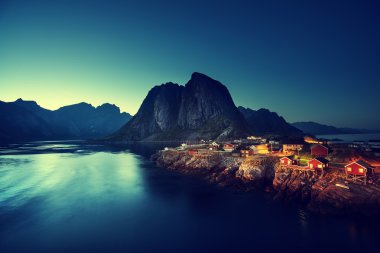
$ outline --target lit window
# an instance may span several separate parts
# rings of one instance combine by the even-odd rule
[[[359,173],[364,173],[364,169],[363,168],[359,168]]]
[[[322,168],[322,165],[320,164],[319,163],[317,167],[319,168]]]
[[[285,163],[285,161],[283,160],[280,162]]]
[[[313,164],[309,164],[309,167],[312,168],[313,168]]]
[[[352,171],[352,168],[351,167],[347,167],[347,171],[350,172]]]

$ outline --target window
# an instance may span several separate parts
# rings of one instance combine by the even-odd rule
[[[319,168],[322,168],[322,165],[320,164],[319,163],[317,167]]]
[[[359,173],[364,173],[364,169],[363,168],[359,168]]]
[[[313,164],[309,164],[309,167],[312,168],[313,168]]]
[[[283,160],[280,162],[285,163],[285,161]]]

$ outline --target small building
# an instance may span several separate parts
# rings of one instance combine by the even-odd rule
[[[240,152],[242,157],[246,157],[251,156],[255,154],[254,151],[255,150],[249,149],[241,149]]]
[[[326,146],[319,144],[314,144],[316,145],[312,145],[310,149],[311,151],[311,155],[314,157],[326,157],[328,154],[329,150]]]
[[[326,159],[322,157],[316,157],[308,162],[308,167],[311,169],[320,170],[321,172],[325,171],[323,170],[329,166],[329,161]]]
[[[198,154],[198,150],[196,149],[191,149],[187,150],[187,153],[190,155],[197,155]]]
[[[374,171],[373,167],[364,161],[362,160],[357,160],[359,161],[352,162],[346,165],[345,168],[346,177],[347,179],[351,179],[354,181],[360,181],[366,184],[367,178],[368,176],[373,175]]]
[[[227,143],[223,145],[223,149],[228,152],[232,152],[235,148],[235,146],[233,144]]]
[[[293,153],[299,151],[301,151],[303,148],[303,144],[283,144],[283,153]]]
[[[249,149],[253,151],[253,154],[258,154],[258,151],[255,145],[252,145],[248,148],[251,148]]]
[[[218,143],[214,141],[215,142],[210,143],[210,147],[211,146],[219,147],[219,144]]]
[[[288,157],[282,157],[280,160],[280,164],[281,166],[285,166],[292,165],[293,161],[293,160]]]
[[[256,152],[256,154],[267,154],[269,153],[269,149],[267,144],[261,144],[259,145],[254,145],[254,147],[253,149],[251,145],[251,149],[255,151],[253,152]]]

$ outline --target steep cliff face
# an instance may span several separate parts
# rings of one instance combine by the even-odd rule
[[[153,140],[162,138],[165,134],[169,136],[171,133],[175,133],[177,126],[179,106],[181,102],[184,87],[178,85],[173,83],[167,83],[152,88],[144,100],[137,113],[130,121],[113,135],[109,140],[122,141],[128,141]]]
[[[122,128],[109,138],[109,140],[118,141],[181,140],[208,139],[217,139],[243,137],[249,135],[249,129],[247,123],[236,107],[226,87],[219,82],[199,73],[193,73],[189,82],[184,86],[168,83],[152,88],[143,102],[137,114]]]

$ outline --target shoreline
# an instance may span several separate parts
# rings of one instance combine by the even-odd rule
[[[379,182],[365,185],[345,181],[341,172],[335,170],[326,172],[323,176],[319,176],[312,174],[298,173],[290,169],[285,169],[280,166],[279,157],[269,156],[256,156],[244,158],[240,157],[225,157],[218,155],[212,155],[208,157],[195,156],[170,150],[161,150],[152,156],[152,160],[160,167],[186,174],[196,175],[209,182],[224,187],[231,187],[240,191],[266,191],[273,192],[273,200],[282,200],[288,202],[293,202],[301,205],[311,212],[323,215],[358,215],[372,217],[380,214],[380,186]]]

